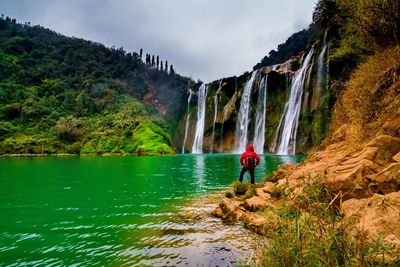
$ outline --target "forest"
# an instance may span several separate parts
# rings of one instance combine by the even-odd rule
[[[182,110],[181,102],[185,100],[188,87],[193,81],[176,73],[172,65],[168,66],[167,60],[154,62],[155,55],[150,62],[150,54],[142,55],[143,49],[138,52],[127,52],[122,48],[106,47],[102,44],[73,37],[67,37],[39,26],[32,26],[28,23],[21,24],[10,18],[3,15],[0,22],[0,154],[88,154],[103,155],[108,153],[117,154],[174,154],[171,142],[174,133],[172,129],[177,123]]]

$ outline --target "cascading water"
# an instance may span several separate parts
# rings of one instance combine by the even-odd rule
[[[267,86],[268,74],[261,81],[259,85],[259,91],[256,116],[255,130],[255,134],[253,143],[255,150],[258,154],[264,154],[265,132],[266,107]]]
[[[280,140],[275,152],[279,154],[294,154],[296,147],[296,139],[299,116],[301,105],[305,79],[307,71],[309,64],[314,52],[314,46],[309,52],[305,58],[300,69],[296,72],[293,78],[292,83],[289,100],[287,102],[285,106],[284,112],[281,119],[282,123],[280,125],[283,129],[278,129],[278,133],[281,133]]]
[[[316,106],[312,108],[316,108],[320,102],[320,97],[324,86],[323,85],[323,79],[326,74],[327,70],[327,69],[324,63],[324,60],[328,45],[327,44],[327,32],[326,30],[323,40],[323,47],[320,54],[319,53],[318,60],[317,79],[317,84],[315,92],[316,96],[315,95],[315,100]]]
[[[192,153],[195,154],[201,154],[203,151],[203,139],[204,135],[205,115],[205,110],[207,94],[208,87],[207,85],[203,83],[200,87],[198,93],[197,117],[196,128],[196,129],[194,141],[192,148]]]
[[[187,111],[187,115],[185,127],[185,132],[183,144],[182,149],[182,154],[186,153],[185,152],[185,148],[187,139],[189,124],[190,116],[189,109],[192,95],[192,91],[190,89],[189,93],[188,102]]]
[[[215,126],[217,117],[218,109],[218,97],[221,92],[222,86],[222,79],[219,84],[219,87],[215,94],[214,99],[214,113],[213,126],[212,130],[211,145],[211,152],[213,152],[214,140],[215,130]]]
[[[251,91],[253,84],[255,78],[258,73],[258,70],[252,72],[251,78],[247,82],[244,89],[243,94],[241,99],[239,112],[237,118],[235,134],[235,140],[234,153],[240,153],[244,151],[247,144],[248,138],[248,129],[250,118],[250,109]]]

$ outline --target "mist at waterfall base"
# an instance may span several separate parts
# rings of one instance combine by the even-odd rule
[[[238,225],[226,225],[219,219],[210,216],[211,210],[217,206],[223,195],[220,191],[236,180],[240,171],[240,167],[237,155],[221,154],[207,154],[195,155],[189,154],[176,156],[110,157],[36,158],[0,158],[0,226],[3,230],[0,239],[1,262],[6,266],[64,266],[68,265],[99,266],[109,265],[124,266],[228,266],[247,261],[253,252],[252,234]],[[262,158],[262,164],[256,168],[256,181],[260,182],[265,174],[273,172],[279,164],[301,160],[300,156],[282,156],[270,155]],[[250,179],[245,175],[245,182]]]
[[[329,83],[329,63],[324,61],[329,58],[329,48],[326,31],[323,40],[319,45],[314,44],[309,51],[298,57],[296,64],[299,66],[293,70],[291,59],[283,63],[254,70],[248,77],[246,82],[241,84],[241,88],[237,88],[236,76],[234,94],[232,92],[229,101],[219,107],[222,102],[220,99],[223,94],[225,78],[209,84],[202,84],[197,92],[190,92],[188,100],[188,109],[186,117],[184,140],[182,148],[182,154],[187,146],[190,113],[189,112],[189,104],[193,94],[197,94],[197,114],[195,131],[191,133],[194,137],[191,152],[195,154],[203,153],[204,149],[203,142],[207,135],[207,153],[221,153],[226,152],[237,154],[244,152],[247,145],[251,143],[258,154],[271,153],[283,155],[292,155],[297,153],[299,134],[299,121],[302,114],[303,123],[307,123],[317,117],[316,111],[323,112],[326,104],[326,94]],[[279,123],[268,125],[268,139],[266,139],[267,119],[267,104],[275,100],[271,98],[267,99],[269,89],[276,92],[277,88],[269,88],[269,73],[276,75],[285,75],[287,95],[281,112],[274,115],[280,115]],[[228,107],[234,107],[234,116],[232,120],[235,124],[233,144],[225,152],[223,146],[224,136],[224,124],[227,119]],[[315,137],[305,136],[301,131],[303,141]],[[313,129],[324,129],[323,126],[312,126]],[[304,112],[309,112],[309,117],[304,117]],[[218,117],[219,128],[215,126]],[[209,90],[213,83],[215,89]],[[211,111],[205,112],[206,107]],[[240,100],[238,104],[235,99]]]

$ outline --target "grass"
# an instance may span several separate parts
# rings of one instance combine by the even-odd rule
[[[236,196],[240,196],[246,199],[253,197],[255,194],[256,196],[256,192],[255,190],[256,186],[248,182],[244,183],[243,183],[239,181],[236,181],[232,183],[231,186],[233,189],[233,191]]]
[[[400,266],[400,257],[389,265],[385,260],[385,256],[390,251],[381,238],[374,241],[367,239],[365,234],[357,238],[351,238],[346,235],[346,225],[341,222],[342,218],[337,206],[332,201],[332,195],[326,187],[318,180],[308,180],[304,189],[304,194],[287,200],[284,204],[259,213],[271,218],[268,231],[264,231],[269,242],[264,248],[256,266],[325,266]],[[272,218],[279,216],[278,220]]]
[[[348,133],[349,143],[354,143],[367,141],[378,134],[383,133],[395,136],[400,136],[400,123],[399,119],[400,111],[400,98],[397,96],[400,85],[399,75],[400,77],[400,45],[387,49],[372,56],[353,73],[350,80],[335,106],[332,124],[333,132],[338,129],[341,125],[346,124],[350,125]]]

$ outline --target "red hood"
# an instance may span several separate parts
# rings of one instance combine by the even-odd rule
[[[249,144],[246,148],[246,151],[249,152],[254,152],[254,148],[253,145]]]

